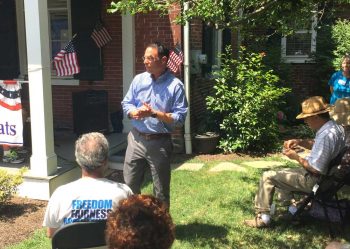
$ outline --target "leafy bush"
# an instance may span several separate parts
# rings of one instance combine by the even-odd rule
[[[214,96],[207,96],[207,109],[215,115],[221,116],[220,128],[222,135],[219,147],[226,152],[231,152],[239,150],[245,150],[266,151],[277,146],[278,136],[278,128],[276,116],[281,97],[291,89],[276,86],[280,79],[272,71],[267,69],[262,61],[264,54],[254,53],[249,53],[242,47],[239,60],[232,59],[231,52],[231,48],[227,48],[226,53],[221,56],[222,62],[221,70],[217,72],[214,87]]]
[[[21,168],[18,172],[18,173],[14,175],[10,174],[6,171],[0,169],[0,207],[10,199],[17,191],[17,187],[23,182],[23,178],[22,177],[24,173],[26,170],[26,168]]]
[[[345,54],[350,53],[350,45],[349,41],[350,37],[350,21],[348,20],[338,20],[332,29],[332,37],[334,41],[336,47],[334,51],[335,58],[333,61],[333,66],[337,71],[340,67],[342,58]]]
[[[310,129],[308,125],[303,124],[299,124],[299,125],[287,127],[286,131],[283,134],[283,138],[286,139],[299,139],[297,138],[304,139],[310,139],[314,138],[316,134],[315,133],[312,129]]]
[[[220,122],[219,124],[220,118],[215,116],[212,112],[209,116],[208,113],[205,113],[201,119],[197,126],[197,129],[196,134],[204,134],[208,132],[219,133],[220,131]]]

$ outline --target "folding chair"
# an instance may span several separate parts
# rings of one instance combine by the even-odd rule
[[[317,217],[324,216],[329,225],[329,230],[331,237],[334,237],[334,233],[330,224],[335,221],[340,222],[343,228],[347,220],[345,216],[346,216],[350,208],[347,204],[350,201],[344,200],[339,200],[338,196],[338,192],[344,185],[350,185],[350,147],[345,147],[338,155],[337,157],[330,162],[327,174],[320,177],[319,181],[315,184],[311,193],[307,194],[303,201],[301,202],[293,216],[294,219],[300,216],[305,211],[307,206],[311,203],[311,207],[309,213],[311,216],[313,204],[321,206],[321,215],[319,212]],[[331,209],[337,213],[330,213]],[[317,212],[313,213],[317,215]]]
[[[102,246],[106,246],[105,235],[106,221],[100,221],[98,222],[78,222],[66,225],[57,230],[54,234],[52,238],[52,249],[68,249],[89,248]]]

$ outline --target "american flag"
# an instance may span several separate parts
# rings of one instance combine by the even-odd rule
[[[174,48],[174,49],[170,51],[169,58],[167,63],[167,67],[173,72],[175,73],[179,70],[180,66],[183,62],[184,58],[183,53],[181,49],[179,44],[177,44]]]
[[[80,68],[78,62],[77,55],[75,49],[74,50],[73,40],[72,40],[66,45],[67,46],[63,49],[55,56],[53,61],[54,63],[55,68],[57,72],[57,76],[67,76],[79,73],[80,72]]]
[[[95,25],[95,26],[92,33],[91,32],[91,37],[99,48],[103,47],[104,46],[109,42],[112,40],[112,39],[106,28],[99,22]]]

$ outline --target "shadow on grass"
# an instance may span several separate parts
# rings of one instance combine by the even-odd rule
[[[174,164],[180,164],[184,163],[189,160],[194,158],[195,156],[196,158],[196,154],[176,154],[174,153],[171,157],[171,163]]]
[[[328,228],[326,224],[320,221],[312,219],[307,219],[297,225],[290,223],[292,222],[278,220],[272,223],[272,227],[260,229],[248,228],[243,228],[241,225],[234,228],[238,234],[242,234],[238,241],[236,238],[230,248],[303,248],[325,248],[325,246],[331,239],[328,233]],[[343,238],[344,234],[337,234],[339,240]]]
[[[302,239],[293,239],[292,237],[288,240],[280,237],[281,233],[278,233],[274,236],[266,236],[265,232],[255,233],[254,232],[244,236],[242,239],[242,242],[238,242],[242,245],[238,246],[236,243],[236,245],[231,245],[232,248],[279,248],[283,249],[292,248],[321,248],[319,247],[314,247],[313,237],[311,233],[310,236],[303,236]],[[270,233],[267,230],[266,233]],[[258,247],[255,245],[259,245]]]
[[[245,235],[242,239],[245,244],[257,245],[260,244],[262,248],[324,248],[327,243],[331,240],[336,240],[349,239],[347,235],[349,231],[347,229],[343,231],[340,228],[339,224],[331,224],[337,237],[332,239],[329,234],[329,227],[327,222],[314,219],[310,217],[304,217],[299,224],[293,224],[289,221],[284,221],[278,220],[274,221],[271,227],[257,231],[256,229],[252,229],[251,233]]]
[[[296,224],[291,224],[291,221],[279,220],[276,221],[276,226],[279,228],[277,229],[283,231],[293,228],[301,234],[305,234],[305,232],[313,233],[314,235],[317,234],[323,237],[331,237],[331,231],[333,232],[335,237],[343,238],[349,241],[350,237],[349,238],[350,232],[349,222],[348,222],[342,226],[341,223],[331,222],[330,223],[326,220],[317,219],[310,216],[306,214],[301,216],[300,221]]]
[[[191,242],[190,243],[204,246],[205,245],[210,246],[210,248],[217,248],[218,241],[225,244],[227,241],[226,237],[228,233],[227,227],[220,226],[202,223],[194,222],[196,223],[192,223],[184,225],[176,225],[176,239]],[[211,238],[215,238],[215,240],[211,240]]]

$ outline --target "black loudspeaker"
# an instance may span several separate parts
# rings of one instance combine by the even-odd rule
[[[72,93],[73,107],[73,112],[74,132],[78,135],[94,131],[104,133],[108,133],[108,95],[107,91],[101,90],[87,90],[89,91],[74,92]]]

